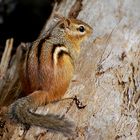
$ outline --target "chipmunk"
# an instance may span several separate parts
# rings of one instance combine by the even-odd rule
[[[49,32],[46,36],[39,40],[34,42],[33,44],[28,50],[23,61],[19,67],[19,73],[23,91],[26,96],[19,99],[10,105],[8,113],[10,118],[18,123],[20,123],[26,126],[30,126],[32,125],[41,127],[58,132],[62,132],[65,135],[70,135],[72,132],[72,127],[73,127],[71,123],[65,119],[53,114],[41,115],[33,112],[32,110],[40,106],[43,106],[52,102],[61,100],[69,86],[71,79],[72,79],[75,66],[75,62],[80,51],[80,46],[81,42],[85,40],[92,32],[92,28],[81,20],[70,18],[61,18]]]

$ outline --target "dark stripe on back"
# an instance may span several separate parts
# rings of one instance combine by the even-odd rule
[[[26,63],[26,69],[27,67],[28,61],[30,52],[32,48],[31,44],[29,47],[29,49],[27,54]]]
[[[30,44],[29,49],[27,53],[27,56],[25,62],[26,60],[26,64],[25,73],[25,77],[30,88],[30,83],[28,69],[28,64],[30,53],[32,48],[32,44],[31,46]]]
[[[62,50],[62,51],[58,53],[58,59],[61,57],[65,54],[70,56],[68,52]]]
[[[37,49],[36,56],[38,60],[38,65],[39,65],[41,61],[40,62],[41,53],[43,45],[43,43],[44,43],[46,39],[45,38],[41,40],[40,41],[38,45],[37,44]]]
[[[58,54],[57,58],[59,59],[59,58],[63,57],[64,54],[68,55],[71,59],[72,59],[71,55],[67,52],[63,50],[61,50]],[[54,53],[56,48],[59,47],[60,48],[65,46],[62,44],[55,44],[53,45],[52,54],[52,59],[53,61],[51,62],[54,62],[53,57]]]

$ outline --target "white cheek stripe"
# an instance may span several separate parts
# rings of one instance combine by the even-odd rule
[[[57,65],[58,60],[58,56],[61,51],[67,52],[68,54],[68,49],[65,47],[56,47],[53,55],[54,64]]]

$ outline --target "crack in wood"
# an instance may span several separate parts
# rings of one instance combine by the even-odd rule
[[[88,105],[83,105],[83,104],[77,97],[76,95],[73,100],[74,100],[77,108],[79,109],[83,109]]]

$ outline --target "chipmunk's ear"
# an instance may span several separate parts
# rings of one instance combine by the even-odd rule
[[[66,19],[64,20],[65,28],[68,28],[70,25],[70,20],[68,19]]]
[[[67,28],[70,24],[70,20],[57,13],[54,13],[54,20],[58,22],[59,21],[63,21],[60,23],[60,27],[63,28]]]
[[[66,19],[62,20],[62,21],[59,26],[61,29],[69,28],[70,24],[70,20],[69,19]]]

